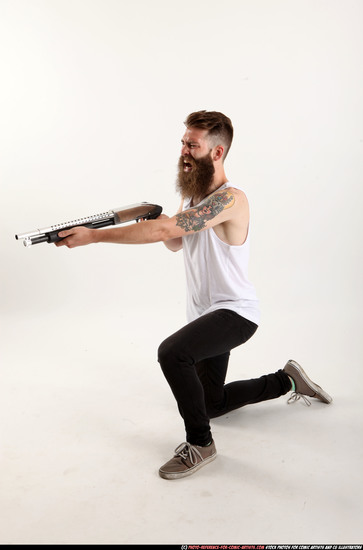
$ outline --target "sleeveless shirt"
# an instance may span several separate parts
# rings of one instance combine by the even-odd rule
[[[248,267],[250,244],[250,228],[249,226],[246,241],[241,245],[229,245],[220,239],[212,228],[183,236],[183,249],[187,288],[187,318],[189,322],[203,315],[222,308],[232,310],[258,325],[260,319],[259,304],[254,287],[248,279]],[[183,206],[183,210],[190,208],[190,199],[185,199]],[[239,188],[227,182],[218,189],[220,190],[230,187]]]

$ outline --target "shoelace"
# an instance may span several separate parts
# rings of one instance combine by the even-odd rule
[[[290,404],[294,403],[298,401],[302,398],[306,405],[309,406],[311,405],[311,401],[303,394],[296,392],[292,392],[291,395],[287,401],[288,404]]]
[[[189,460],[193,466],[198,463],[198,456],[202,462],[203,458],[197,449],[189,443],[187,442],[186,442],[181,444],[175,449],[175,456],[179,456],[186,460],[189,458]]]

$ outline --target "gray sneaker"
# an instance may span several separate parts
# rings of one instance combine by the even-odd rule
[[[159,469],[159,475],[165,479],[178,479],[192,474],[216,458],[217,453],[214,440],[208,447],[203,447],[184,442],[175,449],[175,456]]]
[[[332,398],[318,385],[311,381],[300,365],[295,360],[289,360],[286,364],[283,370],[288,375],[294,380],[295,385],[295,389],[288,400],[289,404],[294,402],[302,398],[309,407],[311,403],[306,397],[307,396],[318,399],[324,403],[329,404],[332,402]]]

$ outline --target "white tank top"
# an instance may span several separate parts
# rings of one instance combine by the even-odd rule
[[[230,245],[222,241],[216,234],[213,228],[183,236],[183,247],[187,289],[187,318],[189,322],[204,314],[223,308],[232,310],[247,319],[258,324],[260,319],[259,305],[255,290],[253,286],[248,279],[248,266],[250,243],[250,229],[243,245]],[[190,199],[186,199],[183,206],[183,210],[190,208]],[[227,182],[218,189],[232,187],[239,188]]]

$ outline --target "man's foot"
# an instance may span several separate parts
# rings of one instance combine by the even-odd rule
[[[212,439],[212,443],[209,446],[203,447],[184,442],[175,449],[175,456],[159,469],[159,475],[165,479],[178,479],[192,474],[216,458],[217,453],[214,441]]]
[[[288,404],[296,401],[302,397],[307,405],[311,404],[309,400],[305,396],[316,398],[329,405],[332,401],[332,398],[318,385],[311,381],[300,365],[296,362],[292,360],[289,360],[283,370],[294,382],[293,392],[288,400]]]

